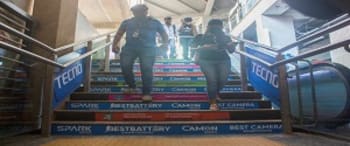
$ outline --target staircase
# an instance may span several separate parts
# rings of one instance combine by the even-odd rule
[[[33,114],[33,109],[34,109],[32,105],[33,99],[26,96],[27,91],[29,84],[28,77],[28,73],[24,67],[16,67],[10,68],[0,64],[0,138],[11,136],[23,132],[27,132],[32,130],[34,124],[37,117]]]
[[[111,61],[110,72],[100,72],[101,63],[97,61],[93,62],[91,89],[89,93],[77,92],[71,95],[70,100],[66,102],[63,108],[54,111],[54,120],[52,124],[52,134],[55,135],[192,135],[215,134],[240,134],[279,133],[282,131],[280,111],[271,108],[271,101],[263,100],[261,94],[253,91],[240,91],[240,79],[238,75],[234,74],[230,75],[228,84],[220,95],[222,99],[218,104],[221,110],[219,111],[209,111],[209,105],[207,100],[205,79],[198,66],[188,61],[176,60],[165,61],[163,60],[157,60],[154,69],[154,81],[153,96],[154,101],[151,103],[141,103],[141,94],[131,94],[133,95],[122,94],[122,90],[125,86],[120,71],[120,64],[116,61]],[[138,85],[141,83],[139,65],[135,63],[135,73],[137,77]]]

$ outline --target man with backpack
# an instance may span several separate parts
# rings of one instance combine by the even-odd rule
[[[194,53],[192,50],[190,55],[189,56],[190,51],[189,48],[192,43],[192,42],[194,38],[197,34],[196,26],[193,24],[192,19],[191,17],[187,17],[182,20],[182,24],[180,28],[179,29],[179,33],[180,43],[183,49],[183,57],[185,60],[189,60],[194,57]]]
[[[177,36],[176,27],[173,23],[172,25],[172,17],[165,17],[164,20],[165,21],[164,28],[168,35],[169,39],[169,45],[170,53],[169,58],[174,59],[177,57],[176,50],[176,42]],[[164,55],[167,59],[167,51],[165,52],[163,52],[163,57]]]

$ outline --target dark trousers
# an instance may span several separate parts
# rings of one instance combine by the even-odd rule
[[[192,50],[190,54],[192,56],[189,56],[189,51],[191,50],[189,50],[191,43],[192,45],[193,39],[194,38],[187,38],[189,37],[181,38],[180,36],[180,43],[183,49],[183,58],[186,59],[192,58],[194,56],[194,52]]]
[[[199,60],[199,64],[202,72],[204,73],[206,80],[207,84],[207,88],[208,96],[210,99],[215,99],[218,94],[219,94],[220,90],[222,90],[227,82],[229,74],[231,71],[231,64],[229,60],[227,61],[215,61]]]
[[[142,89],[143,95],[150,95],[152,91],[153,83],[153,67],[155,60],[155,56],[149,56],[138,53],[132,52],[134,53],[124,53],[122,52],[120,60],[122,72],[126,83],[129,87],[130,88],[136,88],[135,77],[133,71],[133,67],[136,59],[139,58],[140,62],[141,71],[142,77],[141,75],[142,81]]]

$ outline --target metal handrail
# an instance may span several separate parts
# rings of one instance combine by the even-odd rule
[[[72,47],[80,45],[88,42],[89,41],[95,40],[99,38],[104,37],[108,35],[113,35],[111,34],[116,33],[116,31],[112,31],[112,32],[105,33],[94,37],[90,38],[77,42],[73,43],[60,47],[56,49],[54,49],[55,53],[57,53],[63,51]]]
[[[71,65],[80,60],[92,55],[93,54],[100,50],[105,48],[109,46],[111,46],[112,42],[108,42],[110,43],[107,43],[104,45],[100,47],[98,47],[98,48],[88,52],[80,56],[75,59],[72,60],[68,62],[63,65],[65,67],[67,67]]]
[[[46,50],[51,52],[52,53],[56,53],[54,49],[54,48],[51,47],[46,44],[31,37],[30,36],[23,33],[17,30],[12,28],[5,24],[1,22],[0,23],[0,28],[10,32],[13,34],[14,34],[18,37],[31,42],[34,43],[40,47],[46,49]]]
[[[279,61],[274,63],[270,66],[269,67],[273,68],[278,66],[286,64],[309,57],[316,55],[333,50],[346,46],[348,46],[350,43],[350,39],[343,41],[335,44],[331,44],[323,47],[318,47],[320,48],[315,49],[302,53],[299,55],[294,57]]]
[[[5,39],[6,41],[11,42],[11,43],[22,47],[26,47],[26,45],[18,42],[9,38],[2,35],[0,35],[1,40],[2,39]]]
[[[35,44],[44,49],[45,49],[51,53],[56,55],[60,53],[61,52],[73,47],[78,46],[82,44],[87,43],[90,41],[92,41],[103,37],[107,37],[108,35],[112,35],[117,32],[116,31],[110,32],[96,36],[77,42],[66,45],[55,49],[42,42],[31,37],[17,30],[12,28],[1,22],[0,23],[0,28],[1,28],[16,35],[18,37],[26,40]],[[81,56],[71,61],[70,60],[68,64],[61,64],[41,56],[22,49],[9,44],[3,43],[0,40],[0,46],[11,49],[12,50],[21,54],[29,55],[30,56],[41,61],[57,67],[64,68],[76,62],[89,56],[106,47],[111,45],[113,43],[107,43],[107,44],[103,46],[88,52]]]
[[[267,62],[264,60],[254,56],[242,51],[238,50],[236,50],[236,52],[244,56],[254,60],[258,61],[271,68],[273,68],[277,67],[281,65],[287,64],[293,62],[304,59],[305,58],[314,56],[319,54],[337,49],[343,47],[348,46],[350,43],[350,39],[343,41],[335,44],[331,44],[323,47],[319,47],[319,48],[304,52],[297,56],[286,59],[279,61],[276,62],[272,64]]]
[[[31,65],[29,65],[21,61],[19,61],[15,59],[9,58],[4,56],[0,56],[0,59],[7,60],[8,61],[15,62],[15,63],[23,65],[27,67],[31,67]]]
[[[14,46],[10,44],[5,43],[1,41],[0,42],[0,47],[2,47],[10,49],[18,53],[26,55],[30,55],[29,56],[41,61],[57,67],[64,68],[65,68],[71,65],[80,60],[92,55],[93,54],[100,50],[105,48],[109,46],[111,46],[112,42],[107,43],[104,45],[86,53],[73,60],[69,61],[69,62],[64,64],[58,63],[49,59],[46,58],[33,53],[22,49]]]
[[[15,72],[24,72],[24,70],[14,69],[6,67],[0,66],[0,70],[8,71]]]
[[[303,42],[311,40],[324,35],[325,34],[332,32],[346,26],[350,24],[350,19],[349,14],[345,14],[325,24],[316,31],[306,35],[305,37],[300,40],[289,45],[281,49],[277,49],[266,45],[254,42],[244,39],[233,36],[231,37],[235,40],[249,44],[255,46],[260,47],[273,52],[278,53],[282,53],[287,51],[298,45]],[[336,49],[340,47],[345,47],[345,49],[349,48],[346,41],[344,41],[333,45],[335,45],[336,46],[330,45],[326,46],[326,48],[323,47],[306,52],[295,57],[294,57],[274,63],[269,65],[261,59],[252,55],[250,55],[241,51],[236,51],[236,52],[249,58],[260,62],[272,68],[277,66],[290,63],[304,58],[313,56],[318,54]],[[334,48],[332,49],[325,49],[329,47]],[[267,54],[261,51],[259,51],[262,53]]]
[[[6,8],[6,10],[7,10],[12,14],[13,14],[18,17],[30,22],[34,21],[33,20],[31,16],[29,15],[23,10],[19,8],[14,4],[11,2],[7,0],[1,0],[0,2],[0,6]]]
[[[346,14],[334,20],[329,22],[324,25],[317,31],[310,34],[308,34],[303,38],[298,41],[295,42],[286,46],[281,49],[278,50],[278,52],[282,53],[287,51],[299,45],[300,43],[312,40],[313,39],[317,38],[324,35],[325,34],[332,32],[339,29],[340,28],[344,27],[350,24],[350,19],[348,14]],[[332,23],[336,23],[332,25],[331,25]],[[330,25],[332,26],[329,26]]]
[[[93,40],[109,35],[116,33],[116,31],[114,31],[103,34],[77,42],[66,45],[63,46],[56,49],[53,48],[42,42],[27,35],[17,30],[12,28],[5,24],[1,22],[0,23],[0,28],[1,28],[12,33],[21,38],[31,42],[34,43],[40,47],[41,47],[52,53],[56,54],[60,52],[70,48],[73,47],[86,43],[89,41]]]
[[[17,24],[19,23],[15,21],[3,14],[0,14],[0,18],[1,17],[9,22],[10,22],[17,27],[18,27],[27,31],[29,31],[29,30],[26,26],[19,24]]]
[[[245,39],[234,36],[230,36],[233,37],[231,38],[240,42],[242,42],[255,46],[260,47],[273,52],[277,53],[278,49],[277,48],[273,48],[273,47],[262,44],[255,42]]]
[[[240,50],[236,50],[235,52],[239,54],[243,55],[253,60],[263,63],[265,65],[270,67],[272,64],[264,60],[254,56],[254,55],[249,54]]]
[[[13,51],[23,55],[27,55],[41,61],[49,64],[52,65],[62,68],[64,68],[64,66],[56,62],[46,58],[38,55],[34,53],[22,49],[7,43],[6,43],[2,41],[0,41],[0,47],[11,49]]]

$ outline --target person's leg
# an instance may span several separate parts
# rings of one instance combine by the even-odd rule
[[[188,55],[190,54],[188,54],[189,52],[188,48],[189,50],[188,45],[188,39],[186,38],[181,38],[181,42],[180,40],[183,50],[183,57],[184,59],[188,59],[190,57]]]
[[[137,57],[138,56],[134,53],[124,53],[122,52],[120,56],[120,60],[122,72],[124,79],[129,88],[134,89],[136,88],[135,79],[134,75],[133,70],[134,63]]]
[[[218,95],[221,89],[222,90],[225,86],[227,82],[229,74],[230,74],[231,70],[231,65],[230,61],[221,61],[216,64],[216,68],[215,70],[217,71],[216,76],[217,74],[218,88],[218,93],[217,91]],[[219,96],[218,98],[220,98]]]
[[[152,100],[152,98],[150,96],[152,91],[153,85],[153,66],[155,61],[155,57],[153,56],[146,56],[142,55],[138,58],[140,58],[140,63],[142,78],[142,91],[144,96],[149,96],[148,99],[143,99],[146,100]]]
[[[218,84],[216,72],[215,68],[216,68],[214,63],[211,61],[206,61],[200,60],[199,62],[201,70],[204,74],[206,79],[207,85],[207,91],[210,103],[212,109],[212,105],[215,106],[216,106],[216,97],[218,93],[217,94],[218,88]]]
[[[195,54],[195,53],[192,49],[189,51],[191,59],[193,59]],[[189,38],[188,41],[188,46],[190,47],[193,41],[193,38]]]
[[[176,58],[176,44],[174,43],[176,43],[175,40],[176,39],[170,39],[169,43],[170,53],[170,58]]]

